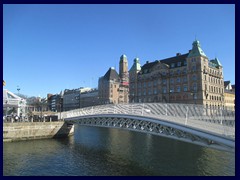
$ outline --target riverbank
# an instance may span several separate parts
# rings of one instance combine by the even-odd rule
[[[36,139],[53,138],[65,137],[68,136],[73,135],[74,131],[74,125],[65,123],[66,122],[60,121],[56,121],[58,122],[25,122],[7,123],[3,123],[3,142],[8,142],[26,140]]]

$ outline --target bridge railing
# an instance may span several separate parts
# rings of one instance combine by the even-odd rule
[[[137,116],[154,117],[154,118],[166,120],[185,125],[199,128],[211,131],[229,136],[235,136],[235,113],[236,112],[222,109],[213,109],[207,108],[201,105],[179,104],[174,104],[152,103],[133,103],[131,104],[118,104],[114,105],[112,104],[96,106],[78,109],[73,110],[62,113],[62,118],[66,118],[79,116],[99,114],[125,114]]]

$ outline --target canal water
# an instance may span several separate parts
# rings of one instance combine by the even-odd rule
[[[124,175],[157,176],[235,176],[235,154],[211,149],[161,137],[142,133],[134,132],[118,129],[91,127],[81,126],[75,125],[75,134],[71,137],[59,139],[52,139],[36,140],[6,143],[3,144],[3,175],[6,176],[103,176],[126,176]]]

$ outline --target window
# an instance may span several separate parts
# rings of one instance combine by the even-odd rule
[[[146,82],[144,82],[144,87],[146,87]]]
[[[196,66],[194,64],[192,67],[193,72],[194,71],[196,71]]]
[[[166,74],[165,70],[164,72],[163,70],[162,75],[165,76]]]
[[[153,84],[155,85],[153,86],[157,86],[157,80],[154,80]]]
[[[185,59],[184,64],[185,65],[187,65],[187,61]]]
[[[185,85],[183,87],[184,92],[188,91],[188,87],[189,86]]]
[[[163,81],[163,84],[166,84],[166,79],[161,80]]]
[[[194,58],[193,57],[192,62],[196,62],[196,59]]]
[[[144,89],[143,95],[146,95],[146,89]]]
[[[174,75],[173,74],[173,71],[170,71],[170,76]]]
[[[195,73],[192,77],[192,80],[195,81],[196,81],[196,78],[197,80]]]
[[[139,91],[138,94],[138,96],[141,96],[141,91]]]
[[[148,95],[151,95],[152,93],[152,89],[149,89],[148,91]]]
[[[184,74],[188,73],[187,72],[186,68],[184,68],[183,71]]]
[[[155,87],[154,92],[154,94],[157,94],[157,89]]]
[[[197,94],[196,93],[193,95],[195,100],[196,98],[197,100]]]
[[[187,76],[183,77],[183,82],[187,82],[187,77],[185,77]]]
[[[170,93],[173,93],[174,91],[174,87],[170,87]]]
[[[174,82],[174,78],[171,78],[170,81],[171,84],[175,83]]]
[[[162,90],[163,93],[167,93],[166,87],[163,87]]]
[[[180,70],[178,68],[177,72],[178,76],[180,74]]]
[[[181,91],[181,87],[179,86],[177,86],[177,92],[180,92]]]
[[[178,76],[177,81],[178,84],[179,82],[180,84],[181,80]]]
[[[173,63],[171,63],[171,68],[174,68],[175,66],[175,64]]]
[[[195,82],[193,85],[193,90],[196,91],[197,91],[197,84]]]
[[[148,82],[148,87],[151,87],[152,83],[153,82]]]
[[[181,66],[181,62],[179,62],[178,61],[177,66]]]

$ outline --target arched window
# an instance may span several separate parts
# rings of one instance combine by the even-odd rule
[[[196,91],[197,91],[197,83],[193,83],[193,90]]]
[[[195,73],[192,77],[192,80],[195,81],[197,80]]]

